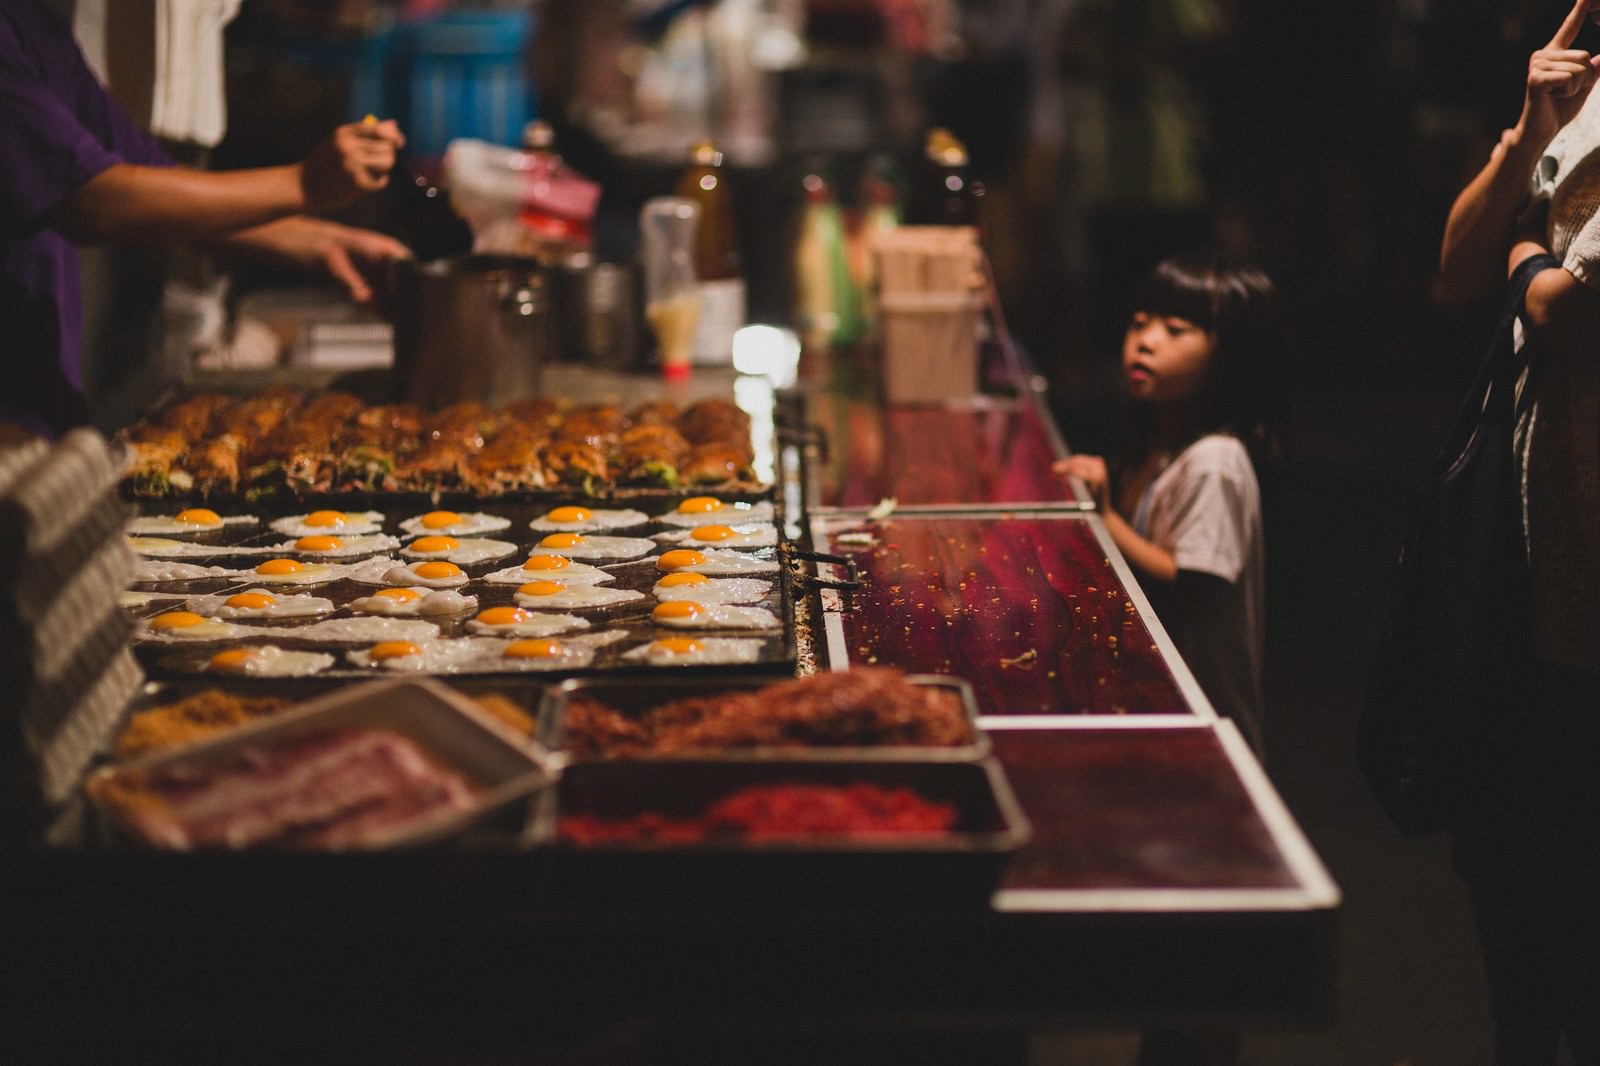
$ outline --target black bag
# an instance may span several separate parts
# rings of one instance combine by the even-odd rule
[[[1525,683],[1531,663],[1530,582],[1521,514],[1521,494],[1512,440],[1517,419],[1516,383],[1535,346],[1530,338],[1520,353],[1514,349],[1513,326],[1534,273],[1561,263],[1544,254],[1524,260],[1510,280],[1505,306],[1488,354],[1410,513],[1396,594],[1358,724],[1356,758],[1376,798],[1393,823],[1409,836],[1449,829],[1470,799],[1491,751],[1496,722]]]

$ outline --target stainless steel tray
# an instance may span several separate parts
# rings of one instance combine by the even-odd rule
[[[557,786],[541,795],[535,835],[547,850],[553,901],[567,907],[762,909],[770,906],[913,909],[987,906],[1008,855],[1025,843],[1031,832],[997,761],[826,760],[806,759],[613,761],[574,763],[564,768]],[[880,838],[805,837],[768,842],[724,838],[681,844],[651,842],[580,845],[561,839],[557,828],[562,814],[579,812],[617,818],[653,811],[680,817],[697,814],[719,798],[749,785],[789,783],[843,785],[859,781],[912,789],[925,798],[954,804],[959,815],[955,831],[930,837]]]
[[[444,764],[464,775],[477,790],[470,808],[429,817],[388,838],[375,847],[414,845],[440,840],[460,832],[479,819],[547,787],[552,776],[540,755],[462,696],[433,681],[395,679],[341,688],[311,702],[192,745],[97,770],[85,783],[86,792],[102,815],[114,823],[121,823],[117,812],[97,802],[91,784],[142,771],[178,766],[208,767],[251,747],[268,747],[334,728],[381,728],[406,736]]]
[[[569,680],[547,690],[540,712],[539,741],[561,763],[592,760],[571,754],[566,747],[566,711],[574,696],[588,697],[634,718],[666,703],[682,699],[761,690],[770,684],[747,678],[703,677],[634,679],[610,678],[581,678]],[[752,759],[876,760],[969,761],[987,756],[991,740],[977,725],[977,708],[970,685],[962,679],[936,675],[909,675],[910,684],[948,689],[957,696],[973,733],[973,743],[954,747],[895,745],[859,746],[826,746],[804,745],[703,749],[685,752],[632,754],[604,757],[619,759],[703,759],[707,758]]]

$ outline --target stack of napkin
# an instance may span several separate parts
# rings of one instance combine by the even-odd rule
[[[38,814],[67,799],[143,679],[129,648],[130,622],[119,605],[119,595],[132,579],[136,561],[122,530],[129,510],[116,494],[122,464],[114,450],[98,432],[75,429],[55,445],[35,439],[0,450],[0,678],[7,679],[5,698],[0,701],[0,771],[11,810]]]

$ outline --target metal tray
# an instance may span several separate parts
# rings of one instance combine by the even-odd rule
[[[143,755],[119,759],[115,754],[115,744],[138,713],[176,703],[207,691],[218,691],[245,698],[280,698],[291,702],[278,715],[337,691],[348,691],[353,683],[347,678],[324,673],[305,677],[263,678],[214,676],[146,681],[107,734],[101,761],[131,762]],[[548,686],[520,675],[450,677],[432,679],[470,700],[487,695],[500,695],[529,716],[536,728],[524,736],[509,726],[504,730],[531,748],[542,761],[548,762],[549,755],[539,746],[537,725]],[[210,736],[162,750],[164,752],[214,739]],[[374,680],[391,681],[402,679],[382,678]]]
[[[706,670],[748,676],[770,677],[793,674],[797,658],[794,589],[799,579],[783,538],[781,507],[773,522],[779,533],[779,549],[763,549],[759,554],[776,558],[781,566],[772,576],[774,591],[763,604],[782,620],[782,628],[760,635],[765,642],[755,662],[715,667],[655,667],[619,658],[623,650],[663,634],[649,619],[650,599],[596,611],[575,611],[595,624],[623,630],[625,639],[599,651],[589,666],[533,675],[551,681],[570,676],[605,675],[659,676],[663,673]],[[300,512],[298,508],[256,505],[243,510],[262,519],[259,524],[184,539],[216,547],[215,554],[179,560],[204,566],[228,560],[228,547],[272,544],[291,538],[267,528],[273,518]],[[194,644],[140,643],[135,650],[149,675],[160,678],[199,677],[210,655],[229,642],[198,642]],[[535,505],[488,498],[460,502],[459,509],[484,511],[510,519],[510,528],[482,536],[514,542],[524,552],[541,538],[527,524],[560,502],[578,502],[570,496]],[[340,653],[351,645],[309,642],[294,638],[295,622],[252,620],[246,624],[283,631],[277,641],[299,649],[334,652],[337,664],[316,677],[349,679],[391,676],[350,667]],[[397,524],[408,516],[433,508],[433,503],[384,508],[376,499],[351,495],[328,501],[346,511],[383,510],[383,531],[402,537]],[[251,587],[249,579],[213,578],[135,587],[165,595],[183,596],[221,593]],[[618,576],[612,587],[648,592],[658,575],[647,562],[599,562]],[[340,607],[359,596],[370,595],[375,587],[340,579],[326,584],[284,589],[329,598]],[[476,583],[463,589],[479,598],[478,610],[513,602],[515,586]],[[463,566],[470,579],[512,565],[519,557],[515,552],[496,560]],[[443,637],[460,635],[470,614],[426,619],[440,626]],[[694,493],[679,492],[655,506],[634,505],[654,519]],[[172,600],[132,609],[137,616],[153,615],[176,605]],[[642,536],[659,532],[658,528],[642,526],[617,531],[619,535]],[[141,503],[141,510],[170,514],[170,502],[154,507]],[[237,568],[247,566],[251,557],[237,555],[229,562]],[[508,674],[435,675],[445,677],[504,677]],[[748,501],[770,498],[764,494],[727,497]]]
[[[877,908],[913,909],[987,906],[1008,855],[1026,843],[1031,831],[997,761],[824,760],[808,759],[610,761],[575,763],[563,768],[557,786],[541,795],[536,830],[537,841],[549,850],[550,891],[556,904],[571,907],[759,909],[775,906],[834,909]],[[927,798],[957,805],[958,829],[940,836],[891,839],[803,838],[778,842],[714,840],[679,845],[656,843],[577,845],[559,839],[557,821],[567,811],[626,817],[653,810],[680,817],[697,813],[722,796],[751,785],[786,783],[846,784],[858,781],[909,787]]]
[[[377,845],[373,849],[428,843],[450,837],[490,814],[538,792],[549,784],[552,776],[541,758],[459,694],[428,680],[386,680],[364,685],[346,686],[306,704],[184,748],[154,754],[96,771],[86,782],[86,792],[103,818],[120,825],[117,812],[97,802],[88,784],[133,772],[177,765],[208,766],[250,747],[271,746],[331,728],[384,728],[408,737],[437,759],[466,776],[479,791],[469,810],[449,812],[423,821]]]
[[[710,677],[706,678],[657,678],[647,679],[593,678],[572,679],[548,689],[541,709],[538,737],[542,746],[563,764],[594,760],[568,754],[565,740],[566,710],[571,700],[578,695],[590,697],[626,715],[637,717],[660,705],[676,700],[765,689],[767,684],[745,678]],[[708,757],[739,759],[805,758],[824,761],[891,759],[934,761],[973,761],[989,754],[991,740],[978,726],[976,705],[970,686],[963,679],[934,675],[909,675],[908,683],[953,690],[973,731],[973,743],[954,747],[912,746],[908,745],[751,747],[704,749],[698,751],[604,757],[609,759],[704,759]]]

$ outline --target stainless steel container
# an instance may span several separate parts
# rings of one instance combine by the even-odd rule
[[[460,401],[499,403],[540,395],[540,373],[550,342],[549,281],[545,268],[532,258],[476,254],[425,261],[397,261],[394,282],[395,376],[397,397],[433,407]]]
[[[640,309],[638,299],[638,267],[633,263],[595,262],[582,258],[557,268],[552,277],[554,287],[552,297],[553,351],[559,359],[615,370],[634,369],[640,362]]]

